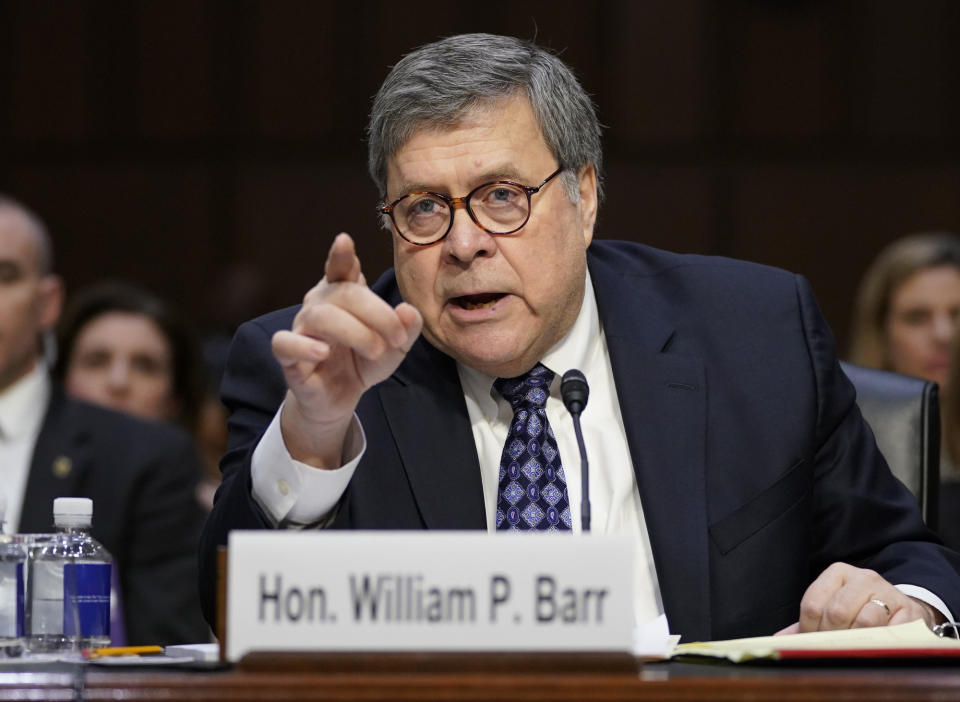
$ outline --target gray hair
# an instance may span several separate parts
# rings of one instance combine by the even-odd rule
[[[41,275],[49,275],[53,269],[53,248],[51,238],[45,225],[38,215],[23,204],[10,197],[0,193],[0,213],[7,211],[21,218],[29,231],[32,232],[36,245],[36,258],[37,272]]]
[[[558,162],[567,168],[562,177],[570,201],[577,202],[579,194],[578,174],[582,167],[591,163],[596,170],[598,195],[602,196],[602,168],[601,129],[593,103],[569,68],[556,56],[532,42],[513,37],[478,33],[453,36],[423,46],[406,55],[394,66],[374,98],[368,126],[368,168],[382,199],[386,194],[386,161],[396,153],[415,132],[426,127],[453,128],[468,111],[500,98],[523,94],[528,98],[546,144]]]

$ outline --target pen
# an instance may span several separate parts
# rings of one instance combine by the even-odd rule
[[[111,647],[107,647],[92,649],[87,649],[82,652],[84,657],[88,659],[110,656],[154,655],[163,653],[163,647],[156,645],[145,645],[143,646]]]

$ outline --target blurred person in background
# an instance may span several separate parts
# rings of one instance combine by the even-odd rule
[[[940,533],[949,547],[960,548],[960,519],[956,518],[960,497],[960,379],[959,356],[956,341],[960,316],[960,237],[947,232],[931,232],[911,235],[893,242],[880,253],[862,279],[856,300],[850,360],[860,365],[888,370],[936,382],[940,386],[942,441],[940,460]]]
[[[888,370],[937,382],[944,392],[950,361],[950,349],[960,314],[960,237],[947,233],[919,233],[897,240],[885,248],[874,261],[861,281],[855,304],[850,360],[860,365]]]
[[[0,489],[7,497],[7,522],[12,532],[31,533],[52,531],[52,499],[63,496],[88,497],[94,501],[93,535],[113,555],[122,614],[110,634],[114,644],[177,644],[208,640],[210,633],[199,612],[196,548],[203,515],[195,501],[195,487],[199,470],[195,447],[185,431],[164,423],[149,422],[72,398],[50,374],[43,354],[44,342],[60,317],[64,285],[52,269],[52,242],[42,221],[22,204],[0,195]]]
[[[55,374],[69,392],[83,399],[151,420],[177,422],[192,434],[195,430],[204,393],[203,370],[195,337],[184,321],[165,301],[142,287],[124,282],[106,282],[83,289],[69,300],[58,328],[58,360],[55,366]]]
[[[208,510],[219,479],[218,459],[225,449],[225,411],[208,387],[198,339],[187,321],[166,301],[141,286],[125,282],[114,281],[96,284],[82,290],[70,299],[58,328],[58,357],[53,372],[69,393],[81,399],[150,420],[177,423],[195,438],[204,460],[204,470],[198,488],[198,499]]]

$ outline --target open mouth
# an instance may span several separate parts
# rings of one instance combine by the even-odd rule
[[[493,306],[496,302],[505,297],[505,293],[480,293],[482,294],[466,295],[452,298],[451,303],[463,309],[470,310],[474,310],[486,308]]]

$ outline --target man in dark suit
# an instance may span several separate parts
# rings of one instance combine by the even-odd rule
[[[193,495],[198,473],[196,452],[187,434],[172,426],[150,423],[71,399],[50,379],[41,355],[42,338],[56,323],[62,301],[62,283],[51,271],[51,246],[41,221],[17,202],[0,197],[0,476],[0,485],[14,511],[11,527],[22,533],[52,531],[52,502],[59,496],[90,497],[94,502],[93,535],[112,554],[117,570],[126,640],[129,644],[182,643],[208,640],[210,634],[200,615],[197,593],[195,550],[203,516]]]
[[[577,525],[577,452],[556,399],[561,372],[575,364],[592,380],[591,405],[584,415],[586,441],[598,470],[593,490],[595,531],[627,533],[635,539],[638,561],[637,610],[648,616],[665,611],[672,631],[690,639],[882,625],[922,618],[931,626],[960,609],[958,562],[925,528],[911,494],[891,476],[855,406],[853,390],[836,363],[832,337],[804,280],[783,271],[729,260],[664,253],[633,243],[592,241],[600,187],[599,125],[589,99],[563,62],[526,41],[486,35],[465,35],[426,45],[395,65],[374,102],[369,128],[370,169],[386,204],[380,209],[393,234],[395,268],[367,288],[350,236],[336,237],[322,278],[299,306],[254,320],[237,331],[223,383],[223,398],[232,411],[223,482],[203,536],[201,565],[205,612],[212,615],[213,552],[232,528],[328,526],[345,528],[568,529]]]

